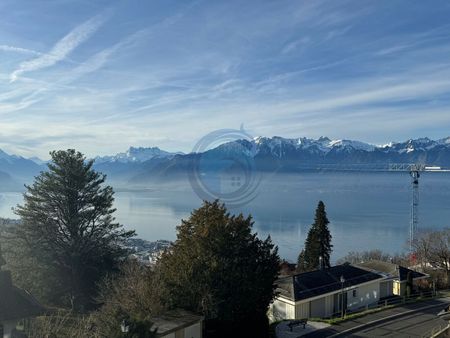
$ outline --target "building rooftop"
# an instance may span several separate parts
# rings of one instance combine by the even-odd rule
[[[11,279],[11,275],[9,271],[0,271],[0,322],[7,320],[15,320],[39,315],[44,313],[45,310],[32,295],[25,291],[12,285]]]
[[[155,317],[150,320],[154,323],[154,328],[157,328],[157,336],[164,336],[181,329],[192,325],[202,321],[203,317],[182,309],[177,309],[175,310],[169,311],[159,316]]]
[[[349,264],[342,264],[330,268],[297,274],[286,278],[279,279],[277,283],[280,294],[290,299],[297,301],[310,298],[340,290],[342,289],[341,276],[344,278],[344,287],[346,288],[383,278],[382,275],[353,266]]]
[[[421,273],[393,263],[376,260],[370,260],[362,263],[358,263],[357,266],[369,271],[381,274],[389,278],[397,279],[402,282],[407,280],[407,275],[410,271],[413,279],[424,278],[428,276],[428,275]]]

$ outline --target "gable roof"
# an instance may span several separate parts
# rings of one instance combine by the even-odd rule
[[[0,321],[20,319],[36,316],[44,313],[45,310],[32,295],[25,291],[12,285],[11,280],[11,276],[9,271],[0,271]]]
[[[280,294],[293,300],[298,301],[341,290],[342,286],[340,279],[342,275],[345,280],[343,284],[344,288],[353,287],[371,281],[384,278],[382,275],[372,272],[347,264],[343,264],[325,269],[302,273],[289,277],[278,280],[278,290]]]
[[[358,263],[357,266],[369,271],[381,274],[387,277],[397,279],[402,282],[407,280],[407,276],[410,271],[413,279],[422,278],[429,276],[428,275],[421,273],[393,263],[376,260],[370,260],[366,262]]]

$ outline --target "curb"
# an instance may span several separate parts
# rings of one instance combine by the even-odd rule
[[[327,337],[338,337],[358,330],[365,327],[369,327],[373,325],[381,323],[388,320],[396,318],[416,312],[435,307],[442,307],[442,304],[434,304],[436,305],[431,305],[424,307],[416,309],[410,310],[396,314],[386,317],[374,320],[357,326],[353,327],[332,335]]]

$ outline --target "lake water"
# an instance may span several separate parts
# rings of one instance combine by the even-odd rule
[[[327,209],[334,248],[332,256],[333,261],[352,251],[379,249],[393,254],[406,251],[409,232],[411,189],[409,173],[335,173],[325,172],[323,173],[305,173],[293,175],[276,175],[264,177],[257,188],[255,198],[249,204],[231,209],[233,213],[251,213],[255,221],[254,230],[261,236],[265,237],[270,234],[273,240],[279,247],[280,256],[289,260],[295,261],[314,216],[314,212],[318,201],[323,200]],[[148,240],[166,239],[173,240],[177,237],[175,229],[182,218],[188,218],[191,210],[200,206],[201,201],[187,181],[180,181],[139,191],[116,191],[116,218],[128,228],[136,229],[138,236]],[[450,226],[450,173],[423,173],[420,180],[419,230],[439,229]],[[23,201],[20,193],[0,193],[0,217],[14,217],[11,207]]]

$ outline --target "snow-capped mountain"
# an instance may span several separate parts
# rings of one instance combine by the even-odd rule
[[[385,167],[392,163],[417,163],[450,168],[450,137],[434,140],[427,138],[411,139],[404,142],[394,142],[384,145],[375,145],[355,140],[341,139],[336,141],[324,136],[316,139],[303,137],[295,138],[275,137],[259,137],[249,140],[238,140],[222,144],[215,148],[201,153],[191,153],[187,154],[167,152],[156,147],[145,148],[141,147],[131,147],[125,152],[110,156],[95,157],[94,169],[106,174],[110,183],[123,182],[127,188],[130,183],[138,185],[148,180],[155,182],[166,181],[189,173],[195,165],[203,173],[221,172],[248,165],[254,170],[266,172],[298,172],[304,170],[313,170],[345,166],[362,165],[363,170],[373,165]],[[4,177],[4,181],[13,180],[20,183],[32,181],[33,177],[46,168],[45,163],[36,158],[26,159],[22,157],[8,154],[0,150],[0,178]]]
[[[144,173],[137,176],[141,179],[166,178],[188,172],[193,165],[200,166],[199,170],[203,173],[227,170],[233,165],[250,164],[251,170],[285,172],[296,172],[304,170],[316,170],[322,168],[334,168],[349,166],[353,168],[369,168],[373,165],[379,168],[388,168],[390,163],[418,163],[433,166],[450,167],[450,138],[435,140],[424,138],[402,142],[392,142],[387,145],[376,145],[354,140],[332,140],[327,137],[321,137],[317,139],[305,138],[285,138],[277,136],[273,137],[257,137],[251,140],[238,140],[226,143],[200,154],[190,154],[174,157],[159,163]]]
[[[253,152],[255,156],[262,153],[270,154],[281,159],[285,155],[291,153],[308,153],[312,155],[317,155],[326,156],[329,154],[344,153],[348,154],[355,153],[377,153],[379,152],[397,154],[405,154],[424,152],[428,152],[450,148],[450,137],[437,140],[432,140],[428,138],[411,139],[404,142],[394,142],[384,145],[376,145],[354,140],[348,140],[344,139],[338,140],[332,140],[327,137],[321,137],[317,139],[305,138],[284,138],[276,136],[272,137],[256,137],[250,142],[248,147],[254,147],[255,151]],[[238,140],[219,146],[225,149],[233,149],[238,145],[243,146],[245,142]]]
[[[351,152],[351,151],[360,150],[369,152],[374,150],[377,146],[359,141],[347,140],[332,140],[327,137],[321,137],[317,139],[302,138],[289,139],[276,136],[271,138],[263,137],[256,137],[253,141],[258,148],[269,148],[272,153],[279,156],[283,152],[282,147],[287,149],[291,148],[297,151],[302,150],[306,150],[313,154],[326,154],[332,151]]]
[[[96,164],[99,164],[107,162],[130,163],[140,163],[156,158],[168,158],[172,157],[176,154],[182,154],[180,153],[173,153],[162,150],[157,147],[150,147],[146,148],[142,147],[131,147],[125,152],[110,156],[96,157],[95,160]]]

